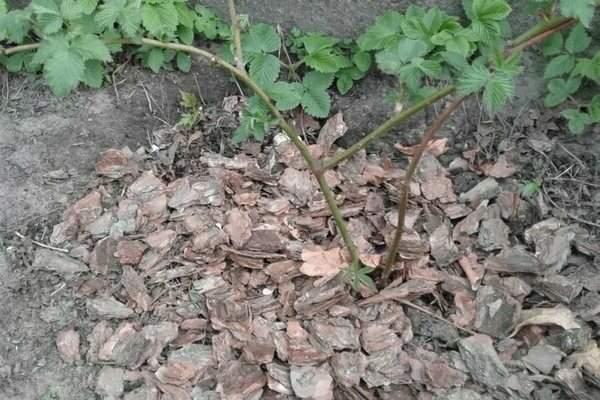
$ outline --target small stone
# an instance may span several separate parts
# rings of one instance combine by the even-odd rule
[[[67,363],[72,363],[79,359],[80,336],[75,330],[71,329],[59,332],[56,339],[56,342],[60,357]]]
[[[124,390],[124,371],[122,368],[104,367],[99,372],[96,383],[96,393],[106,400],[117,400]]]

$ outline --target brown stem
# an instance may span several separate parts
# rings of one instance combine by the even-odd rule
[[[400,201],[398,205],[398,220],[395,235],[391,246],[387,255],[385,267],[382,278],[385,282],[389,278],[396,256],[400,242],[403,233],[409,192],[412,179],[421,158],[428,144],[432,139],[435,133],[449,116],[457,109],[467,96],[463,96],[447,106],[430,127],[424,136],[415,152],[407,170],[401,189]]]
[[[519,51],[527,47],[529,47],[542,41],[553,34],[566,28],[576,23],[578,20],[571,18],[562,23],[535,36],[526,40],[521,43],[514,46],[506,50],[502,55],[506,58],[511,54],[515,52]]]

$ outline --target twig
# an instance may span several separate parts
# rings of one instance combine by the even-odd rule
[[[560,143],[558,142],[556,142],[561,148],[563,150],[569,155],[581,166],[583,170],[587,170],[588,169],[581,159],[576,156],[571,152],[564,146]]]
[[[459,326],[455,323],[444,318],[439,316],[423,307],[417,305],[407,300],[399,299],[394,299],[402,304],[415,309],[419,311],[424,313],[429,316],[440,321],[447,323],[454,326],[457,329],[465,333],[472,335],[476,334],[476,333],[468,329]]]
[[[453,102],[448,106],[444,110],[433,123],[423,137],[419,146],[416,150],[406,172],[401,190],[400,201],[398,205],[398,220],[395,235],[391,246],[388,252],[382,279],[387,282],[392,270],[393,265],[395,261],[397,252],[404,229],[404,225],[409,192],[412,179],[421,158],[428,144],[433,138],[435,133],[448,117],[459,107],[467,96],[463,96]]]
[[[546,196],[552,205],[559,211],[563,213],[568,217],[574,220],[584,224],[598,228],[600,228],[600,224],[583,219],[573,215],[566,211],[566,209],[559,207],[552,199],[547,192],[545,188],[543,188],[543,191]]]
[[[69,250],[55,247],[48,245],[42,243],[32,239],[30,239],[33,244],[34,244],[38,246],[52,250],[59,251],[65,253],[69,253]],[[18,237],[22,239],[29,239],[15,230],[14,234]]]

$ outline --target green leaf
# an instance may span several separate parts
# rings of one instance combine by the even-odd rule
[[[400,77],[400,81],[404,83],[410,92],[413,93],[417,92],[421,85],[421,81],[423,77],[423,73],[421,71],[418,66],[415,65],[411,64],[404,66],[401,70],[399,75]]]
[[[258,24],[252,26],[246,34],[242,35],[241,41],[244,52],[251,54],[265,54],[274,52],[279,50],[280,46],[280,39],[274,27],[266,24]]]
[[[177,35],[182,43],[189,45],[193,44],[194,36],[194,32],[192,28],[189,28],[183,25],[179,25],[177,29]]]
[[[577,18],[586,28],[589,28],[592,20],[594,16],[595,6],[595,0],[560,0],[560,10],[562,15],[569,17]]]
[[[438,61],[432,60],[425,60],[418,58],[413,59],[413,64],[417,60],[421,60],[417,65],[420,70],[426,75],[433,78],[440,79],[442,78],[443,70],[441,66]]]
[[[490,43],[499,38],[501,34],[500,26],[495,20],[476,20],[472,21],[472,28],[475,33],[482,42],[486,43]]]
[[[101,88],[104,78],[104,68],[101,62],[97,60],[87,60],[85,63],[85,69],[82,81],[87,85],[94,88]]]
[[[30,4],[32,8],[36,14],[48,14],[58,16],[60,16],[60,10],[58,4],[53,0],[32,0]]]
[[[593,59],[581,58],[577,59],[577,63],[572,74],[582,76],[595,81],[600,85],[600,53],[597,53]]]
[[[134,37],[141,21],[140,8],[134,2],[130,4],[125,0],[108,0],[98,6],[98,11],[95,15],[95,20],[101,28],[113,28],[115,23],[118,23],[120,28],[126,36]]]
[[[0,0],[0,16],[5,15],[8,11],[8,9],[5,0]]]
[[[597,94],[588,105],[588,114],[590,114],[590,118],[591,118],[593,123],[600,122],[600,94]]]
[[[591,101],[588,105],[588,112],[592,121],[592,123],[595,123],[600,122],[600,95],[596,95]]]
[[[63,18],[67,20],[71,21],[75,20],[79,18],[83,15],[84,11],[83,7],[81,3],[75,0],[62,0],[60,7],[60,12]]]
[[[371,67],[372,63],[372,57],[370,53],[369,52],[359,51],[352,56],[352,60],[359,70],[363,72],[367,72]]]
[[[574,67],[575,63],[575,57],[569,54],[565,54],[554,58],[547,64],[544,73],[544,79],[547,79],[555,77],[571,72]]]
[[[22,43],[27,35],[31,25],[31,8],[27,8],[22,10],[13,10],[0,17],[0,41],[5,39],[13,43]]]
[[[563,111],[562,110],[561,115],[568,120],[568,127],[571,132],[575,134],[579,134],[583,132],[585,125],[591,124],[592,122],[591,116],[587,114],[575,109],[567,109]]]
[[[70,91],[74,89],[83,78],[85,69],[84,62],[80,55],[68,49],[60,49],[49,59],[44,64],[44,76],[54,94],[59,97],[65,97]]]
[[[17,53],[8,57],[5,64],[6,68],[9,72],[16,72],[20,71],[23,67],[24,59],[24,54],[26,53]]]
[[[317,118],[325,118],[329,115],[331,103],[331,100],[329,95],[325,89],[314,87],[305,87],[305,91],[302,96],[301,100],[301,104],[305,112],[310,115]]]
[[[300,104],[304,88],[301,84],[296,82],[292,83],[285,82],[279,81],[281,82],[276,82],[263,86],[266,92],[276,103],[276,107],[281,111],[287,111],[295,108]]]
[[[467,68],[459,78],[457,82],[457,88],[460,94],[463,95],[469,94],[480,90],[485,87],[491,78],[491,74],[489,70],[483,66],[479,65],[472,65]]]
[[[335,45],[339,41],[336,39],[331,37],[327,37],[320,34],[312,33],[303,38],[302,41],[306,50],[309,54],[317,52],[324,49],[330,48]]]
[[[464,55],[456,52],[447,51],[438,53],[442,58],[445,62],[454,68],[459,71],[463,71],[469,67],[469,65]]]
[[[564,42],[563,36],[561,32],[556,32],[546,39],[541,43],[543,55],[548,56],[559,54],[561,52]]]
[[[522,196],[525,197],[530,197],[536,194],[541,188],[543,183],[541,179],[539,178],[535,178],[530,182],[525,185],[522,190]]]
[[[475,19],[484,20],[490,20],[499,21],[505,19],[511,11],[511,8],[506,1],[502,0],[473,0],[472,5],[472,14]]]
[[[347,93],[353,86],[354,84],[354,80],[347,74],[346,74],[339,76],[336,82],[336,86],[339,92],[343,95]]]
[[[149,68],[155,73],[159,71],[165,62],[165,58],[163,50],[158,48],[153,48],[148,51],[146,63]]]
[[[402,15],[395,11],[388,11],[381,16],[376,20],[375,24],[368,28],[366,32],[357,39],[357,43],[360,49],[364,51],[375,50],[379,50],[394,44],[401,38],[401,23],[403,19]]]
[[[182,52],[177,52],[176,59],[176,64],[178,69],[184,72],[188,72],[191,70],[191,66],[192,64],[190,55],[186,53]]]
[[[80,0],[80,1],[84,14],[91,14],[96,8],[98,4],[98,0]]]
[[[383,72],[394,75],[398,74],[403,66],[411,61],[413,58],[425,56],[429,50],[428,45],[422,41],[410,39],[402,39],[395,45],[385,49],[376,54],[376,59],[378,66]]]
[[[553,107],[561,103],[568,98],[568,96],[576,92],[579,87],[581,83],[581,79],[577,77],[573,77],[565,81],[564,79],[556,78],[549,81],[548,86],[549,93],[544,100],[544,105],[547,107]]]
[[[197,98],[194,93],[182,91],[180,89],[180,100],[181,98],[180,104],[183,108],[188,109],[195,109],[197,108],[198,102]]]
[[[60,52],[69,51],[70,45],[68,39],[63,36],[57,35],[49,37],[41,42],[40,41],[40,46],[33,56],[32,63],[35,65],[40,65],[44,63],[51,58],[55,56],[56,53]]]
[[[275,56],[271,54],[258,54],[252,58],[249,68],[250,77],[261,86],[265,84],[274,82],[279,75],[281,65],[279,59]]]
[[[75,38],[71,42],[72,49],[76,52],[85,60],[94,59],[106,62],[111,61],[111,57],[110,52],[106,45],[98,36],[91,34],[85,34]]]
[[[572,54],[578,53],[586,49],[590,45],[591,41],[591,37],[587,35],[584,27],[580,23],[573,28],[566,41],[565,46],[566,50]]]
[[[143,5],[141,10],[142,24],[151,35],[158,37],[169,37],[173,36],[177,28],[178,22],[178,12],[173,3],[169,2],[162,2],[155,4],[147,3]]]
[[[328,74],[322,73],[315,71],[311,71],[306,73],[303,79],[302,83],[305,88],[309,88],[320,89],[325,90],[330,87],[333,82],[334,76],[333,74]]]
[[[43,33],[49,35],[58,32],[62,28],[64,20],[60,15],[46,14],[42,14],[37,17],[37,20]]]
[[[338,71],[341,67],[340,63],[338,63],[339,56],[333,54],[331,48],[326,48],[314,52],[309,54],[302,59],[307,65],[316,70],[320,72],[327,73],[333,73]]]
[[[494,115],[499,109],[503,107],[514,94],[515,90],[515,83],[513,78],[505,74],[497,73],[492,75],[493,76],[485,86],[482,97],[484,106],[486,110],[490,115]]]
[[[178,2],[174,4],[177,11],[178,17],[178,21],[181,26],[191,29],[194,28],[195,22],[197,18],[197,14],[187,6],[186,2]]]

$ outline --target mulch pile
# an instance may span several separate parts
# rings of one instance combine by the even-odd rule
[[[358,294],[335,277],[349,259],[318,186],[293,144],[278,133],[269,147],[249,146],[234,158],[203,152],[194,171],[171,180],[162,168],[147,167],[157,159],[175,162],[177,154],[199,136],[178,134],[175,145],[147,151],[109,150],[97,165],[98,185],[67,209],[51,234],[50,244],[67,252],[38,247],[31,265],[63,277],[72,296],[86,299],[86,321],[95,321],[91,332],[81,320],[81,328],[61,331],[55,341],[64,362],[85,361],[99,366],[94,390],[104,399],[145,400],[172,399],[434,399],[447,400],[600,398],[600,351],[594,338],[600,319],[600,245],[583,227],[549,216],[524,230],[524,234],[512,234],[510,226],[534,207],[515,190],[504,189],[503,181],[516,171],[503,154],[494,165],[474,165],[472,150],[444,167],[436,157],[445,151],[445,140],[432,141],[417,171],[393,282],[379,293],[364,286]],[[397,216],[394,204],[404,173],[388,159],[362,151],[327,174],[365,265],[379,266],[394,233]],[[340,151],[333,143],[347,131],[340,113],[325,123],[310,150],[318,157]],[[455,193],[451,172],[470,169],[482,175],[481,182],[465,193]],[[408,155],[415,149],[397,145],[398,149]]]

